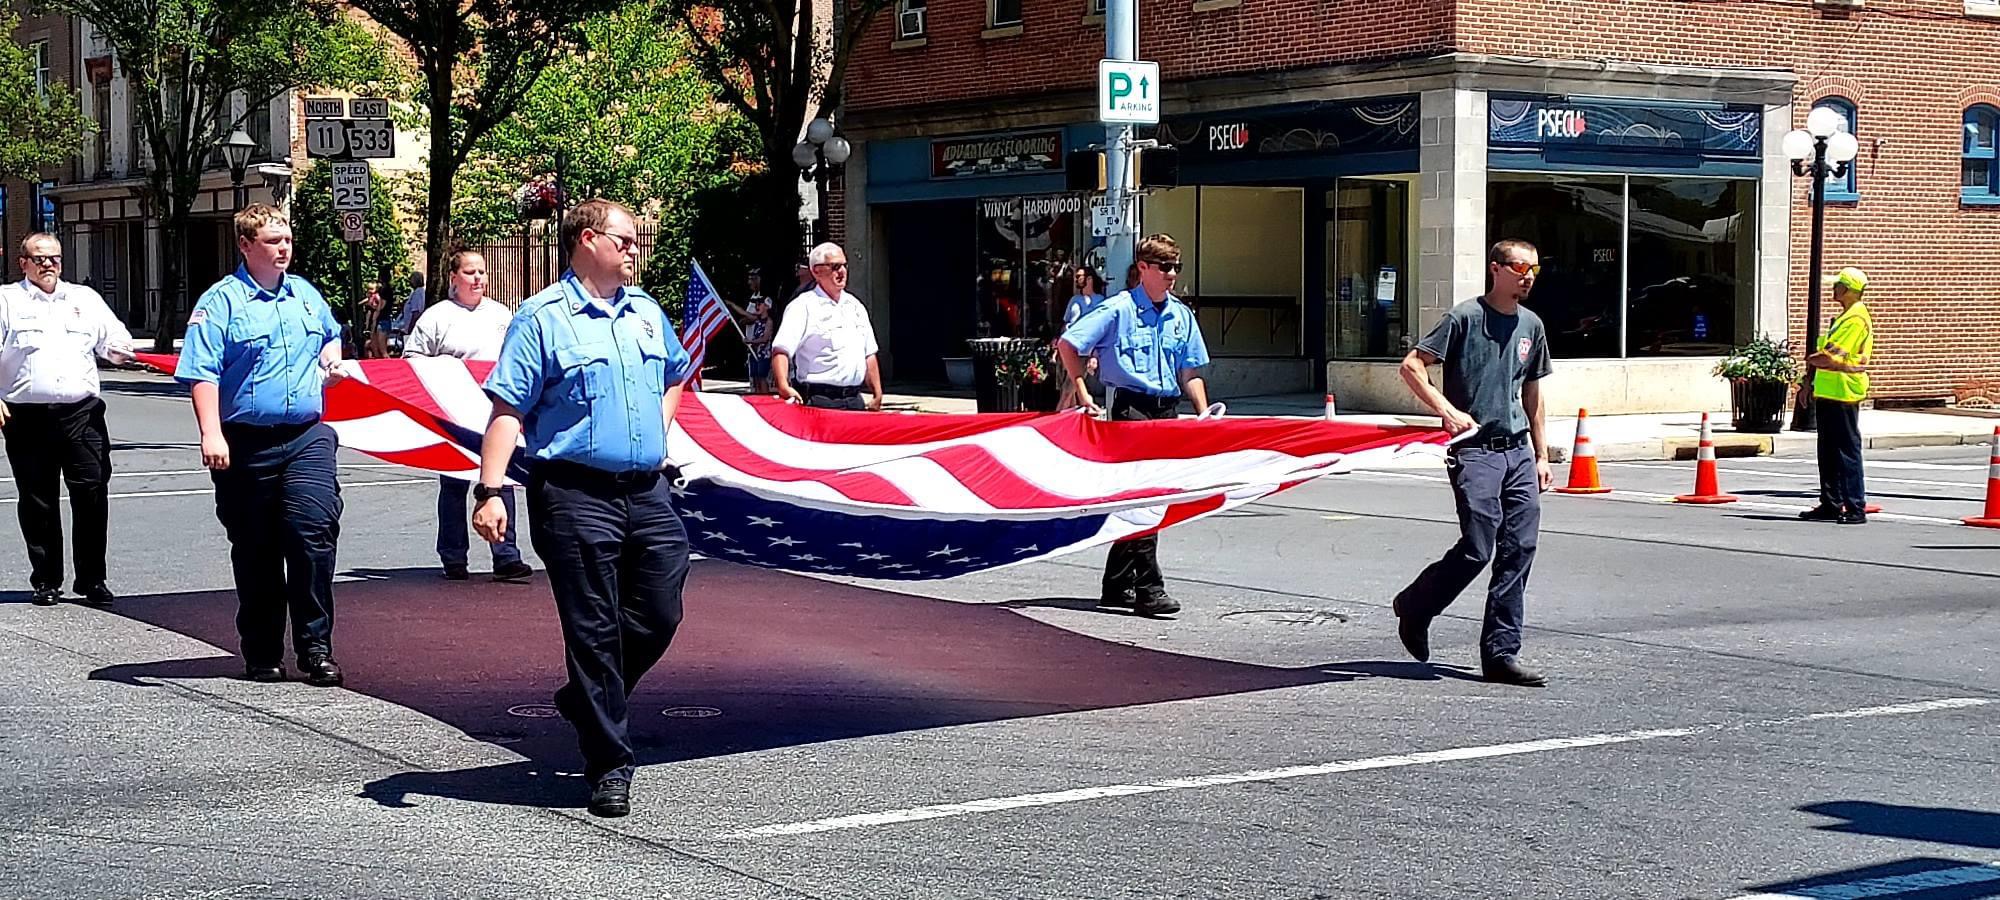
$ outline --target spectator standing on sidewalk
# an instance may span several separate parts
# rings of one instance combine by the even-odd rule
[[[1869,388],[1868,364],[1873,354],[1872,315],[1862,300],[1867,284],[1866,275],[1858,268],[1848,267],[1832,277],[1832,300],[1841,307],[1820,348],[1806,359],[1815,370],[1813,384],[1821,489],[1820,504],[1800,516],[1809,521],[1832,521],[1841,524],[1866,524],[1866,501],[1862,447],[1858,416],[1861,402],[1866,399]]]

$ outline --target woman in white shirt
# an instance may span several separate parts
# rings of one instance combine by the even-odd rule
[[[513,313],[505,305],[486,296],[488,280],[484,257],[473,251],[459,251],[451,258],[448,301],[428,306],[405,341],[403,354],[406,358],[448,356],[471,360],[496,361]],[[441,475],[438,499],[438,532],[436,547],[446,579],[468,580],[467,497],[471,482]],[[510,487],[502,489],[501,498],[507,512],[507,530],[503,541],[491,544],[495,580],[520,581],[532,576],[533,568],[523,561],[516,539],[514,490]]]

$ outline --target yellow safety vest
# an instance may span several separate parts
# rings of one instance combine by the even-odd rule
[[[1823,349],[1832,357],[1847,363],[1866,365],[1873,355],[1872,318],[1864,303],[1856,302],[1837,317],[1823,343]],[[1859,402],[1867,396],[1870,382],[1868,373],[1836,372],[1822,369],[1815,372],[1813,393],[1816,397],[1851,403]]]

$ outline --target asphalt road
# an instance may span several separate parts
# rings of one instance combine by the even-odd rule
[[[1322,481],[1167,534],[1162,556],[1185,611],[1176,621],[1142,620],[1093,608],[1101,552],[937,584],[887,586],[800,578],[699,562],[680,640],[634,701],[644,759],[632,818],[588,817],[569,732],[544,706],[564,676],[546,584],[445,583],[436,577],[431,479],[347,458],[336,651],[351,677],[344,691],[240,681],[226,553],[185,400],[161,378],[122,375],[109,386],[116,463],[111,566],[117,609],[28,606],[19,532],[0,526],[0,895],[28,897],[1277,897],[2000,897],[2000,666],[2000,533],[1947,524],[1980,510],[1986,448],[1876,453],[1868,478],[1885,513],[1863,528],[1797,523],[1816,478],[1810,460],[1724,460],[1722,484],[1744,502],[1700,509],[1660,502],[1692,485],[1692,463],[1604,464],[1612,496],[1548,498],[1525,655],[1553,678],[1543,691],[1492,686],[1475,679],[1479,596],[1465,598],[1436,626],[1432,667],[1403,658],[1387,599],[1456,536],[1440,470],[1361,475]]]

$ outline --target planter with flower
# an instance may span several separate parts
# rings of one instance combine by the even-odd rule
[[[1799,381],[1803,371],[1801,360],[1793,354],[1789,341],[1775,341],[1761,335],[1717,363],[1713,374],[1730,381],[1734,429],[1740,432],[1775,433],[1780,430],[1782,414],[1788,406],[1789,390]]]
[[[1052,411],[1054,402],[1053,364],[1050,359],[1047,345],[1038,341],[1015,340],[994,360],[994,372],[997,390],[996,405],[999,411],[1019,411],[1025,409]]]

